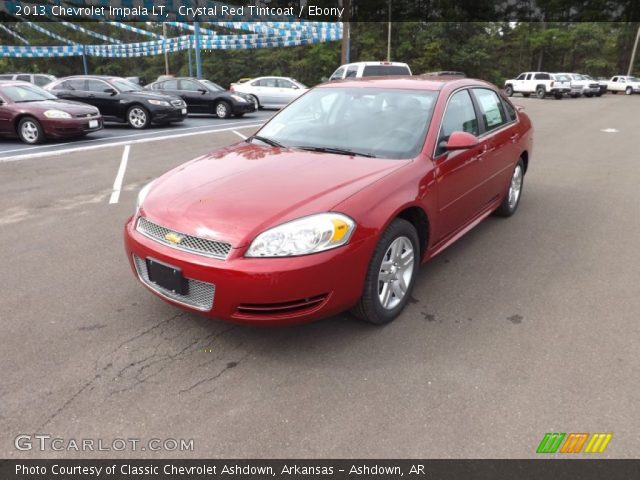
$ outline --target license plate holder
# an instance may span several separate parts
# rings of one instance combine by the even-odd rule
[[[152,258],[147,258],[146,262],[149,279],[149,281],[169,291],[182,295],[187,295],[189,292],[189,285],[188,281],[183,275],[181,269],[161,262]]]
[[[90,120],[89,123],[89,128],[96,128],[100,125],[99,124],[98,120]]]
[[[187,114],[187,108],[182,108],[181,112],[183,115]]]

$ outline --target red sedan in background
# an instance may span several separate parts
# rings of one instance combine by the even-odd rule
[[[532,150],[532,127],[529,118],[510,103],[493,85],[478,80],[409,77],[339,81],[317,86],[284,109],[245,142],[226,147],[186,163],[151,182],[140,191],[136,211],[125,226],[125,248],[134,273],[145,286],[164,299],[192,311],[235,322],[269,325],[305,322],[350,309],[363,320],[382,325],[396,318],[409,300],[419,266],[435,256],[492,213],[510,217],[517,209]]]
[[[24,143],[35,144],[43,142],[47,138],[59,138],[78,137],[100,130],[103,126],[102,117],[96,108],[82,103],[63,100],[59,99],[50,93],[30,83],[17,81],[0,81],[0,136],[11,137],[18,136]]]

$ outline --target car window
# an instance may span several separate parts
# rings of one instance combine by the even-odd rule
[[[478,102],[486,130],[489,131],[500,127],[508,122],[503,105],[498,96],[494,91],[487,89],[476,88],[478,89],[472,89]]]
[[[341,67],[337,69],[330,78],[330,80],[342,79],[342,77],[344,73],[345,68],[343,67]]]
[[[0,80],[11,80],[13,79],[13,75],[8,75],[4,74],[6,75],[0,75]]]
[[[265,79],[260,80],[260,86],[263,87],[276,87],[276,79],[274,78],[263,78]]]
[[[201,89],[203,89],[204,88],[197,83],[197,82],[190,80],[180,80],[180,90],[191,91],[197,91]]]
[[[358,65],[352,65],[347,68],[345,78],[353,78],[357,76]]]
[[[537,80],[548,80],[550,79],[550,75],[546,73],[537,73],[534,78]]]
[[[410,75],[410,71],[408,67],[404,66],[386,65],[368,65],[364,67],[362,77],[373,76],[381,76]]]
[[[289,89],[294,87],[294,85],[291,81],[284,79],[276,79],[276,84],[278,88],[289,88]]]
[[[29,75],[17,75],[16,78],[16,80],[30,82],[31,80],[31,76]]]
[[[532,76],[533,75],[529,73],[529,74],[526,75],[526,80],[530,80]]]
[[[626,79],[621,77],[618,81],[621,83],[625,83],[626,81]]]
[[[105,89],[112,88],[105,82],[101,80],[93,79],[88,79],[87,82],[87,90],[93,92],[104,93]]]
[[[13,101],[17,103],[22,103],[54,99],[58,99],[55,96],[43,89],[32,84],[29,85],[19,84],[17,85],[11,85],[3,88],[3,94],[5,95]]]
[[[64,82],[64,84],[63,89],[76,90],[84,91],[86,89],[85,86],[85,80],[83,79],[71,79]]]
[[[448,140],[450,135],[456,131],[462,131],[475,135],[479,135],[478,122],[471,98],[469,93],[466,89],[457,92],[450,97],[445,114],[443,118],[439,134],[436,155],[439,155],[445,151],[443,144]]]
[[[43,86],[51,82],[50,78],[44,75],[35,75],[34,78],[34,83],[39,86]]]
[[[516,79],[517,80],[524,80],[526,76],[527,75],[523,73],[519,75]]]
[[[162,82],[160,85],[160,89],[165,90],[178,90],[178,80],[169,80]]]
[[[510,121],[516,120],[517,116],[516,110],[509,100],[505,99],[506,98],[501,98],[502,101],[505,109],[505,111]]]

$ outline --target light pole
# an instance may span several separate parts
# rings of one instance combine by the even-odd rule
[[[633,69],[634,64],[637,50],[640,39],[640,27],[639,25],[633,49],[628,69],[627,76],[631,76]]]
[[[389,0],[388,5],[388,25],[387,46],[387,61],[391,61],[391,7],[391,0]]]
[[[165,50],[164,54],[165,60],[165,74],[169,76],[169,62],[168,51],[166,47],[167,29],[166,23],[164,22],[162,23],[163,31],[163,36],[165,40]]]

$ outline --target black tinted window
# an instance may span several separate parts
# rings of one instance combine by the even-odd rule
[[[83,79],[72,79],[65,81],[63,84],[63,89],[76,90],[85,90],[85,80]]]
[[[383,65],[369,65],[364,67],[363,73],[362,77],[373,76],[382,76],[405,75],[410,75],[409,69],[403,66]]]
[[[192,91],[197,91],[204,88],[205,87],[200,86],[197,82],[190,80],[181,80],[180,83],[180,88],[181,90]]]
[[[478,126],[478,122],[470,95],[467,90],[462,90],[451,96],[442,122],[438,140],[438,147],[436,154],[444,153],[445,149],[440,145],[447,141],[450,135],[456,131],[463,131],[477,136],[479,133]]]
[[[30,82],[30,75],[17,75],[16,80]]]
[[[537,73],[534,78],[537,80],[550,80],[550,75],[546,73]]]
[[[332,80],[337,79],[341,79],[344,72],[344,67],[340,67],[331,77],[330,79]]]
[[[159,89],[166,90],[178,90],[178,80],[168,80],[159,84]]]
[[[87,90],[93,92],[99,92],[101,93],[105,91],[105,89],[112,88],[111,86],[104,82],[100,80],[93,79],[89,79],[87,82]]]
[[[346,72],[345,78],[349,78],[356,77],[358,68],[358,66],[349,66]]]
[[[43,86],[47,84],[51,81],[48,76],[40,75],[35,75],[34,78],[34,83],[39,86]]]
[[[517,114],[514,107],[513,106],[509,101],[503,98],[502,97],[503,104],[505,108],[505,111],[511,121],[515,120],[517,118]]]

